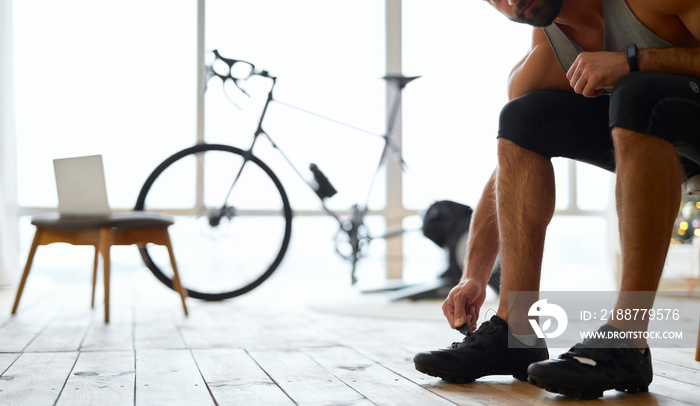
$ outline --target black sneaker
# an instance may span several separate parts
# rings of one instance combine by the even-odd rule
[[[534,362],[548,359],[549,355],[543,339],[539,339],[534,347],[514,348],[508,348],[509,339],[514,340],[509,334],[507,323],[497,316],[493,316],[490,320],[485,322],[473,333],[469,333],[462,342],[454,343],[448,348],[441,350],[417,353],[414,357],[415,368],[419,371],[432,376],[439,377],[450,383],[468,383],[486,375],[512,375],[516,378],[523,381],[527,380],[527,367]]]
[[[606,390],[614,389],[631,393],[647,392],[653,377],[650,349],[647,347],[643,353],[638,350],[630,340],[624,338],[587,339],[577,344],[557,359],[534,363],[528,369],[529,381],[533,384],[548,391],[558,393],[570,397],[589,399],[601,397]],[[608,325],[603,325],[598,331],[610,336],[620,330]]]

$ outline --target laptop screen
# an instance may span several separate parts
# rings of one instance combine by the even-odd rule
[[[107,195],[103,164],[101,155],[58,159],[54,159],[54,168],[58,197],[58,210],[61,216],[93,216],[108,215],[110,211]]]

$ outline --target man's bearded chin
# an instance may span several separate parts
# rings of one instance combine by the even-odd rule
[[[518,10],[515,15],[511,20],[518,23],[527,24],[536,27],[545,27],[551,25],[556,17],[557,17],[562,7],[562,0],[545,0],[543,5],[533,7],[530,11],[529,16],[525,16],[522,10]]]

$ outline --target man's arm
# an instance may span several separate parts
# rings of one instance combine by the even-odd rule
[[[662,72],[686,76],[700,77],[700,2],[696,0],[666,0],[661,2],[649,0],[638,0],[639,7],[648,7],[654,12],[668,16],[679,26],[674,31],[687,34],[677,40],[683,43],[683,47],[660,49],[647,49],[639,50],[638,55],[640,70],[645,70]]]
[[[681,47],[643,49],[638,51],[639,70],[655,71],[700,78],[700,1],[694,0],[638,0],[630,3],[630,7],[650,22],[646,24],[654,31],[667,35],[669,40],[684,45]],[[625,52],[583,52],[577,57],[567,75],[571,85],[576,92],[588,97],[598,96],[605,89],[612,88],[619,79],[630,72]]]
[[[508,95],[511,100],[536,90],[548,89],[569,91],[573,90],[564,72],[559,63],[553,50],[542,29],[537,28],[533,30],[533,36],[532,45],[527,54],[523,59],[516,64],[511,73],[508,84]]]
[[[451,328],[458,328],[465,324],[473,331],[476,327],[480,308],[484,302],[488,280],[499,250],[499,239],[495,200],[495,181],[496,171],[488,181],[472,216],[462,277],[459,283],[451,290],[442,307],[443,312]],[[511,100],[530,92],[543,89],[555,89],[572,91],[564,72],[560,66],[542,29],[535,29],[533,33],[533,43],[527,54],[512,70],[508,85],[508,95]]]
[[[442,306],[443,313],[452,328],[459,328],[466,324],[470,331],[475,331],[480,309],[486,297],[486,289],[490,275],[500,248],[495,202],[495,171],[483,190],[482,195],[472,215],[468,238],[462,278],[456,286],[452,288]]]
[[[647,49],[639,50],[638,54],[640,70],[664,72],[673,74],[700,78],[700,48],[668,48],[666,49]]]

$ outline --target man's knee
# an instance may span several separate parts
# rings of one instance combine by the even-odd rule
[[[620,127],[613,127],[611,130],[612,137],[615,142],[632,142],[639,134],[638,132],[624,128]]]
[[[547,137],[542,130],[551,114],[550,108],[552,101],[552,91],[539,91],[527,94],[511,101],[504,106],[500,114],[499,123],[499,151],[502,145],[506,148],[511,149],[518,146],[537,153],[548,158],[552,157],[549,151],[550,145],[547,141]],[[502,143],[503,139],[510,143]]]
[[[496,190],[499,219],[502,220],[501,214],[508,216],[518,212],[521,219],[528,219],[530,228],[544,229],[548,225],[555,208],[555,185],[553,168],[550,159],[532,151],[523,148],[507,139],[498,139],[498,175],[496,183]],[[512,202],[517,202],[517,209],[513,206]]]
[[[551,159],[537,152],[522,147],[516,143],[504,138],[499,138],[497,146],[497,155],[500,168],[509,167],[520,168],[524,166],[530,167],[535,163],[547,163],[551,164]]]
[[[620,162],[628,158],[633,159],[645,159],[645,157],[654,156],[661,154],[667,154],[676,163],[678,160],[673,144],[667,140],[654,135],[646,134],[620,127],[613,127],[611,133],[616,153],[616,159]]]
[[[629,154],[629,150],[636,146],[640,146],[643,141],[643,137],[640,137],[641,133],[625,128],[619,127],[613,127],[611,130],[611,134],[616,154],[616,159],[623,158]]]
[[[653,72],[636,72],[625,76],[618,81],[612,91],[610,101],[609,124],[612,132],[617,128],[622,128],[640,133],[648,133],[651,117],[656,104],[664,98],[660,93],[662,88],[658,82],[658,75]]]
[[[658,72],[640,71],[623,76],[614,86],[611,93],[611,105],[626,102],[632,102],[643,99],[658,89],[663,89],[663,78]],[[658,99],[657,96],[652,99]]]
[[[620,79],[613,89],[610,100],[609,125],[612,131],[617,127],[626,129],[638,133],[651,134],[669,141],[675,144],[685,142],[696,136],[700,120],[695,118],[700,110],[700,97],[697,92],[700,87],[700,82],[689,78],[655,72],[635,72]]]

